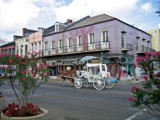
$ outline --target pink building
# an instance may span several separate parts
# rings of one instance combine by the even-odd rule
[[[28,52],[31,53],[34,51],[37,52],[42,51],[43,47],[42,39],[43,31],[44,29],[40,27],[38,28],[38,32],[35,32],[29,35],[28,42]]]

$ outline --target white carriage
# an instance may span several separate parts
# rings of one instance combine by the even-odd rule
[[[91,85],[93,85],[96,90],[101,90],[105,87],[108,88],[112,88],[114,86],[114,82],[112,77],[110,76],[110,72],[107,72],[107,68],[106,64],[96,63],[98,64],[87,63],[86,64],[85,68],[81,71],[77,71],[77,75],[78,77],[74,80],[74,84],[76,88],[81,88],[82,86],[89,87]]]

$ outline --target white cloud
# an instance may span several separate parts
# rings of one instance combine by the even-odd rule
[[[9,2],[4,3],[6,2],[1,1],[0,4],[1,4],[0,6],[1,10],[0,17],[1,17],[0,22],[0,29],[10,30],[13,29],[18,29],[27,25],[27,23],[37,16],[39,13],[39,8],[34,5],[31,0],[13,0]]]
[[[93,15],[101,14],[105,13],[111,15],[111,16],[120,17],[129,15],[135,8],[138,1],[139,0],[98,0],[92,1],[94,0],[73,0],[73,2],[72,3],[68,5],[64,5],[54,10],[57,12],[55,12],[58,19],[58,20],[63,21],[66,19],[70,18],[76,20],[88,15],[94,16]]]
[[[93,16],[104,13],[112,16],[122,20],[130,24],[135,24],[137,27],[136,23],[144,18],[145,19],[144,13],[138,11],[144,11],[150,14],[150,11],[153,11],[153,7],[149,1],[149,3],[141,4],[141,0],[72,0],[71,3],[66,3],[67,0],[0,0],[0,37],[5,38],[9,38],[9,40],[13,39],[13,35],[18,34],[16,35],[21,35],[22,33],[22,28],[27,27],[25,28],[35,29],[38,27],[48,27],[54,24],[56,21],[61,22],[65,22],[67,18],[68,19],[73,19],[71,20],[75,21],[84,17],[88,15]],[[140,26],[146,26],[144,24]],[[141,22],[146,24],[145,22]]]
[[[153,9],[151,2],[149,2],[142,4],[141,9],[141,10],[147,13],[150,13],[154,10]]]

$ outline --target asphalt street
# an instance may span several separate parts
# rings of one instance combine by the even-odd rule
[[[49,111],[48,116],[48,120],[158,120],[158,118],[153,117],[141,111],[137,108],[135,108],[131,107],[128,101],[128,98],[132,96],[131,89],[132,85],[140,85],[140,83],[124,83],[126,84],[119,83],[114,86],[114,88],[110,89],[103,89],[102,91],[98,91],[93,88],[93,87],[77,89],[69,84],[66,85],[68,86],[63,87],[61,82],[54,81],[50,81],[39,88],[35,94],[31,97],[30,101],[35,104],[39,106],[48,110]],[[6,83],[0,88],[0,90],[3,94],[5,97],[6,105],[9,103],[16,101],[16,99],[14,95],[13,96],[13,92]]]

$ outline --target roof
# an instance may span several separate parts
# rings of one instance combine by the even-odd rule
[[[87,16],[77,21],[72,23],[66,27],[65,28],[64,30],[56,32],[55,31],[49,32],[46,34],[43,35],[46,36],[53,34],[59,33],[70,30],[79,28],[87,26],[96,24],[109,21],[114,20],[118,20],[118,21],[123,23],[134,28],[147,34],[151,36],[150,34],[142,30],[127,23],[123,21],[121,21],[121,20],[114,17],[110,16],[106,14],[99,14],[101,15],[93,16],[94,17]]]
[[[105,14],[100,14],[102,15],[99,15],[91,17],[90,16],[84,17],[87,19],[84,19],[80,21],[80,20],[75,23],[75,24],[68,27],[67,30],[77,28],[86,26],[98,23],[107,21],[115,19],[117,19],[113,17]]]
[[[15,45],[15,41],[14,41],[7,43],[1,46],[0,47],[4,47],[8,46]]]

